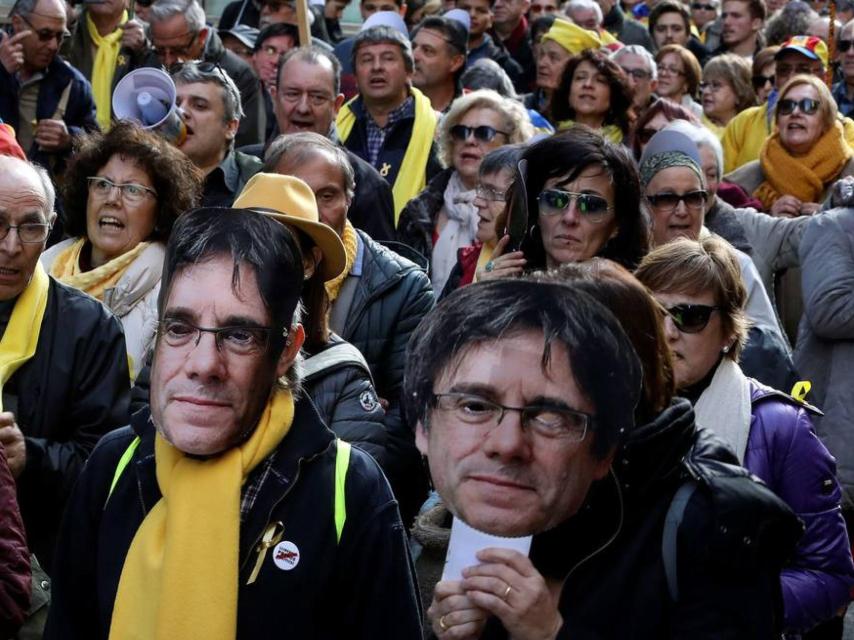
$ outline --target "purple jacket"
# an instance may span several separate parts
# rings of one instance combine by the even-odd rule
[[[850,601],[849,591],[854,585],[854,566],[845,525],[840,509],[841,489],[836,477],[836,461],[816,435],[809,413],[810,408],[750,378],[752,415],[744,466],[761,479],[782,499],[786,502],[804,523],[805,531],[787,568],[781,574],[784,601],[786,630],[790,632],[805,632],[820,622],[832,618],[839,609]]]

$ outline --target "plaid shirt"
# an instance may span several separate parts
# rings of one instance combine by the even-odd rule
[[[381,127],[377,124],[369,113],[366,122],[366,130],[368,159],[371,164],[375,166],[386,137],[393,125],[402,120],[409,117],[414,117],[414,98],[410,95],[400,106],[389,113],[385,127]]]

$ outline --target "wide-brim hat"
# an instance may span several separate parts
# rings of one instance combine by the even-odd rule
[[[337,233],[330,227],[320,221],[314,193],[306,183],[296,177],[262,172],[254,175],[246,184],[244,188],[233,204],[233,208],[251,209],[302,231],[312,239],[324,256],[320,268],[326,281],[336,278],[345,270],[346,256],[343,244]]]

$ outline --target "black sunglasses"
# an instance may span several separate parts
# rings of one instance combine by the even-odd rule
[[[680,202],[684,202],[687,207],[693,209],[700,209],[705,205],[707,198],[707,192],[704,190],[696,190],[681,194],[667,192],[645,196],[647,200],[653,207],[662,211],[674,211]]]
[[[683,333],[694,334],[703,331],[709,323],[711,315],[714,311],[720,310],[720,306],[713,306],[697,304],[679,304],[671,307],[665,307],[665,310],[672,319],[677,329]]]
[[[851,48],[854,41],[850,40],[839,40],[836,42],[837,50],[838,52],[845,53]]]
[[[450,130],[451,137],[455,140],[460,141],[464,141],[473,135],[476,140],[483,142],[492,142],[495,138],[497,134],[501,134],[506,137],[510,137],[508,133],[496,129],[490,126],[484,125],[473,127],[462,125],[455,125]]]
[[[67,29],[61,32],[48,29],[36,29],[32,23],[22,14],[17,14],[30,28],[41,42],[47,42],[55,39],[60,46],[65,40],[71,36],[71,34]]]
[[[768,76],[762,75],[756,75],[752,77],[752,81],[754,88],[761,88],[765,86],[769,83],[773,85],[774,83],[775,77],[773,74]]]
[[[691,3],[691,10],[701,10],[712,11],[716,10],[716,6],[712,4],[696,3]]]
[[[786,99],[780,100],[778,104],[778,114],[787,115],[793,114],[796,108],[806,115],[811,115],[816,113],[820,105],[820,101],[806,98],[800,100]]]

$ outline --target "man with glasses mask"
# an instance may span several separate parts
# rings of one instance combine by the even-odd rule
[[[152,61],[154,66],[161,64],[172,72],[186,62],[205,62],[217,65],[233,80],[239,90],[244,113],[235,139],[237,146],[260,143],[264,141],[265,123],[264,106],[257,77],[250,65],[235,54],[225,49],[217,32],[205,24],[205,12],[196,0],[160,0],[153,4],[149,13],[151,39],[156,60]]]
[[[62,0],[19,0],[11,10],[11,32],[3,35],[0,43],[0,118],[15,129],[18,141],[30,159],[50,168],[54,175],[61,173],[66,159],[71,150],[73,136],[82,132],[97,129],[96,112],[91,85],[80,72],[62,59],[58,54],[62,42],[69,35],[66,29],[66,9]]]
[[[17,485],[19,501],[27,532],[28,545],[49,574],[54,568],[54,548],[64,505],[89,453],[103,434],[124,424],[128,420],[130,383],[125,342],[120,322],[96,300],[49,277],[39,262],[51,225],[55,222],[54,189],[45,171],[25,161],[9,157],[0,157],[0,358],[0,442]]]

